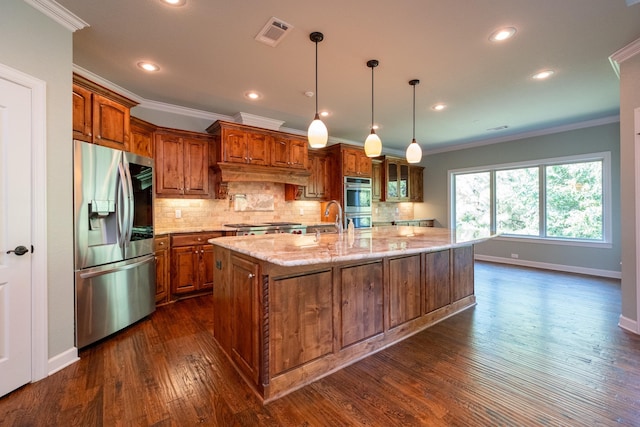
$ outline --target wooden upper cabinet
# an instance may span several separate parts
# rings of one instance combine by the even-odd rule
[[[268,135],[257,133],[248,132],[246,135],[247,141],[247,159],[246,163],[257,165],[269,165],[270,163],[271,146],[270,145],[271,139]]]
[[[137,103],[112,91],[86,79],[81,76],[74,74],[73,79],[73,137],[77,139],[117,149],[129,151],[130,127],[130,108],[136,105]]]
[[[154,154],[154,133],[156,126],[143,120],[139,119],[135,117],[131,117],[130,126],[131,135],[130,138],[130,152],[147,157],[153,158]]]
[[[307,157],[308,153],[307,146],[307,142],[303,140],[284,136],[275,136],[273,139],[271,159],[271,164],[274,166],[303,169],[307,168]]]
[[[372,161],[372,201],[380,201],[382,197],[382,165],[380,161]]]
[[[409,180],[409,165],[403,160],[394,158],[386,157],[383,163],[383,183],[382,188],[383,192],[382,196],[382,200],[390,202],[396,202],[409,201],[409,189],[410,185]]]
[[[411,202],[424,202],[424,188],[423,179],[424,167],[416,166],[409,166],[409,198]]]
[[[93,142],[92,127],[92,92],[80,86],[73,84],[73,138],[76,139],[88,142]]]
[[[160,196],[209,196],[209,152],[210,138],[206,135],[183,131],[178,131],[164,128],[160,128],[156,133],[155,149],[156,181],[156,194]]]
[[[343,148],[342,153],[342,160],[343,176],[359,176],[370,177],[372,172],[372,165],[371,160],[362,150],[358,149]]]

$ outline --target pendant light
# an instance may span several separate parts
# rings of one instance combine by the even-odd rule
[[[375,157],[380,156],[382,149],[382,144],[380,139],[377,135],[374,128],[374,81],[373,77],[374,72],[374,68],[378,66],[379,64],[378,60],[369,60],[366,65],[371,68],[372,72],[372,91],[371,116],[372,120],[371,125],[371,129],[370,133],[366,139],[364,144],[364,148],[365,154],[369,157]]]
[[[409,83],[413,88],[413,138],[406,151],[406,158],[408,163],[419,163],[422,159],[422,151],[420,145],[416,142],[415,135],[415,93],[416,85],[420,83],[420,81],[416,79],[409,81]]]
[[[321,32],[312,32],[310,35],[310,40],[314,42],[316,47],[315,68],[315,116],[308,129],[308,139],[309,143],[312,148],[321,148],[326,146],[328,139],[328,131],[326,126],[320,119],[318,112],[318,95],[317,97],[318,89],[318,43],[322,41],[324,36]]]

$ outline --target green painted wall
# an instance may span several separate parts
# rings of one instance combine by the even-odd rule
[[[505,258],[510,258],[512,253],[518,253],[520,261],[565,265],[578,268],[598,269],[613,272],[620,272],[621,253],[620,216],[620,138],[619,123],[615,123],[546,135],[425,156],[422,163],[425,167],[425,203],[417,208],[421,217],[435,217],[438,226],[449,227],[448,174],[449,170],[477,167],[598,152],[611,152],[612,220],[612,248],[579,247],[562,245],[496,240],[478,245],[476,252],[482,255]]]
[[[0,63],[23,72],[46,82],[47,106],[46,110],[47,168],[47,200],[48,312],[48,352],[50,358],[74,347],[74,306],[72,188],[72,77],[72,33],[68,30],[21,0],[2,0],[0,11]]]

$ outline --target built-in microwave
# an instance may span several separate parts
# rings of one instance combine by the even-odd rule
[[[357,177],[344,177],[344,210],[345,214],[350,213],[371,214],[372,210],[372,183],[371,178]]]

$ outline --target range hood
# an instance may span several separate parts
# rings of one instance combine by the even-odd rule
[[[211,166],[216,175],[216,181],[221,183],[230,182],[266,182],[290,184],[307,186],[311,171],[304,169],[298,169],[279,167],[254,165],[237,163],[223,162],[219,162]]]

